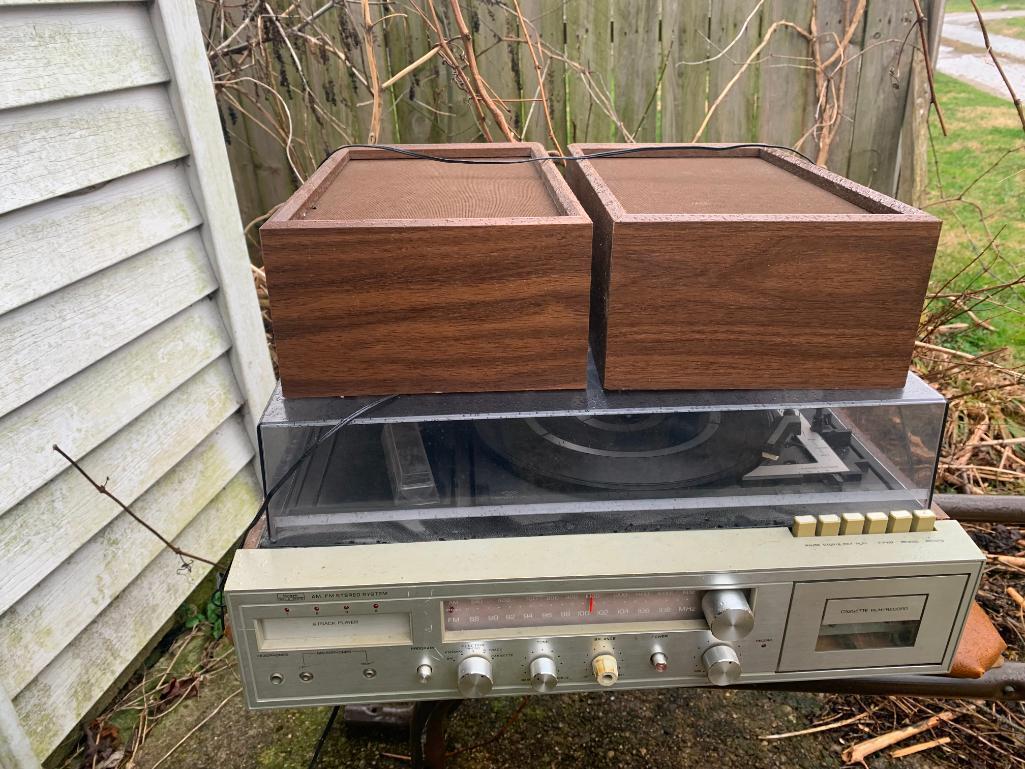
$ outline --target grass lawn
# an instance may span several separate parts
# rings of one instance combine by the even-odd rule
[[[965,266],[999,232],[996,242],[998,253],[988,252],[982,264],[974,266],[953,281],[952,288],[977,287],[1009,281],[1025,274],[1025,136],[1011,102],[995,97],[940,73],[936,78],[937,93],[948,127],[948,137],[943,137],[934,114],[931,123],[936,157],[930,152],[929,184],[922,206],[945,221],[933,275],[933,287],[938,287]],[[990,320],[996,331],[981,330],[949,339],[951,344],[973,353],[1008,345],[1020,363],[1025,361],[1025,313],[1025,285],[1006,290],[998,299],[1008,307],[987,303],[976,308],[977,313]],[[940,203],[958,196],[1006,152],[1017,147],[957,201]]]
[[[1025,0],[977,0],[980,10],[983,12],[984,18],[987,11],[1015,10],[1025,10]],[[974,12],[970,0],[947,0],[945,7],[945,13],[960,12]]]
[[[1025,17],[1016,17],[1018,18],[996,19],[986,22],[986,26],[991,35],[1001,35],[1021,39],[1025,39]]]

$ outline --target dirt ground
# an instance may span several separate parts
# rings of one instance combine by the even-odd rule
[[[815,695],[693,689],[668,689],[643,692],[606,692],[582,695],[552,695],[531,697],[519,718],[497,739],[490,740],[520,704],[520,699],[475,700],[464,703],[453,717],[449,732],[449,750],[486,742],[482,747],[453,756],[448,764],[455,769],[531,769],[535,767],[606,769],[625,767],[718,767],[744,769],[791,767],[798,769],[841,766],[839,731],[768,741],[758,737],[808,728],[823,715],[823,700]],[[161,719],[135,758],[138,769],[305,769],[329,712],[326,708],[251,713],[244,708],[234,669],[212,676],[198,696],[185,701]],[[396,728],[346,724],[339,718],[326,744],[320,765],[324,769],[375,767],[400,769],[409,763],[382,754],[407,754],[404,731]],[[870,761],[873,769],[900,766],[904,769],[931,769],[934,765],[922,757],[892,761],[882,754]],[[219,713],[193,732],[189,732],[227,698]]]

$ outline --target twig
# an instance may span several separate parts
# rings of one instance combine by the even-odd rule
[[[892,751],[890,755],[894,758],[900,758],[927,750],[937,746],[945,745],[951,743],[951,738],[946,736],[935,739]]]
[[[513,0],[513,6],[526,41],[527,47],[531,57],[538,83],[538,96],[542,105],[548,134],[559,156],[564,154],[555,133],[548,104],[544,83],[545,72],[541,65],[533,44],[526,20],[520,7],[519,0]]]
[[[917,14],[916,24],[919,30],[920,40],[927,78],[930,90],[930,100],[936,111],[941,130],[944,136],[948,135],[942,112],[936,93],[930,53],[928,43],[926,29],[927,18],[923,11],[920,0],[912,0]]]
[[[362,0],[363,34],[365,56],[373,101],[371,121],[367,140],[368,144],[376,144],[380,137],[382,110],[381,87],[377,70],[376,59],[376,52],[373,40],[373,23],[368,0]]]
[[[380,85],[381,90],[389,87],[424,64],[436,55],[441,47],[436,45],[425,54],[404,68]]]
[[[501,110],[488,94],[478,69],[471,33],[465,22],[459,0],[450,0],[454,18],[461,37],[463,41],[464,51],[469,69],[477,92],[508,142],[515,142],[516,138],[508,124]]]
[[[845,763],[859,763],[867,767],[865,759],[870,755],[894,744],[933,728],[943,722],[952,720],[960,714],[950,711],[944,711],[904,728],[860,742],[844,750],[842,756]]]
[[[708,109],[700,125],[692,138],[692,142],[698,142],[716,110],[724,100],[730,91],[743,75],[752,62],[769,42],[776,30],[783,27],[790,27],[809,40],[812,35],[793,23],[785,20],[780,20],[773,23],[766,31],[761,41],[754,49]]]
[[[869,711],[863,712],[853,717],[838,721],[834,721],[824,724],[796,731],[767,735],[759,736],[758,739],[767,741],[783,739],[826,731],[852,724],[862,720],[868,717],[873,713],[875,709]]]
[[[713,56],[701,60],[693,61],[680,61],[675,64],[676,67],[708,64],[722,57],[735,45],[741,40],[749,24],[754,16],[764,4],[764,0],[759,0],[747,16],[733,40]],[[713,42],[705,38],[707,43]]]
[[[240,687],[227,697],[211,712],[197,724],[162,757],[152,765],[151,769],[155,769],[167,759],[193,735],[197,731],[209,721],[231,700],[237,696],[242,692],[242,688]]]
[[[992,48],[987,28],[980,10],[975,0],[970,0],[977,17],[979,25],[983,35],[985,47],[998,71],[1005,85],[1008,90],[1022,125],[1023,131],[1025,131],[1025,111],[1023,107],[1022,101],[1017,95],[1000,62]],[[916,6],[919,0],[915,0]]]
[[[143,520],[118,498],[106,488],[109,478],[102,484],[97,483],[81,466],[81,465],[61,449],[58,445],[54,444],[51,448],[61,456],[76,470],[102,495],[107,497],[116,503],[125,513],[159,539],[164,545],[178,556],[181,560],[183,568],[191,570],[191,564],[184,560],[187,558],[203,562],[211,566],[216,567],[218,563],[182,550],[161,534],[154,528]]]

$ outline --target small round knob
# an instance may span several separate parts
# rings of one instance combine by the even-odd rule
[[[614,655],[605,653],[597,656],[592,660],[592,669],[598,684],[608,687],[616,683],[619,677],[618,664],[616,657]]]
[[[657,672],[662,673],[668,671],[668,658],[663,652],[656,652],[651,655],[650,660],[652,666]]]
[[[754,624],[754,615],[743,591],[730,589],[706,592],[702,598],[702,609],[711,632],[717,639],[725,641],[738,641],[750,633]]]
[[[534,690],[543,693],[552,691],[556,686],[558,681],[555,662],[551,657],[545,656],[540,656],[532,660],[529,666],[529,670],[531,677],[531,685]]]
[[[418,681],[422,684],[426,684],[431,680],[433,672],[432,666],[426,663],[418,666],[416,672]]]
[[[458,687],[461,694],[465,697],[473,698],[485,696],[490,692],[493,686],[492,669],[491,662],[482,656],[470,656],[463,659],[458,666]]]
[[[716,645],[707,649],[702,656],[702,662],[706,671],[709,681],[716,686],[725,686],[735,683],[741,675],[741,665],[737,653],[732,647],[725,645]]]

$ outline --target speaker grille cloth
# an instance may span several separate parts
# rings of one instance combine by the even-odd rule
[[[865,210],[809,182],[759,158],[650,158],[626,157],[592,160],[592,164],[628,213],[639,214],[865,214]]]
[[[553,217],[562,215],[549,193],[535,164],[486,165],[456,165],[418,159],[357,159],[348,161],[306,212],[306,219],[352,220],[369,219],[411,219]]]

